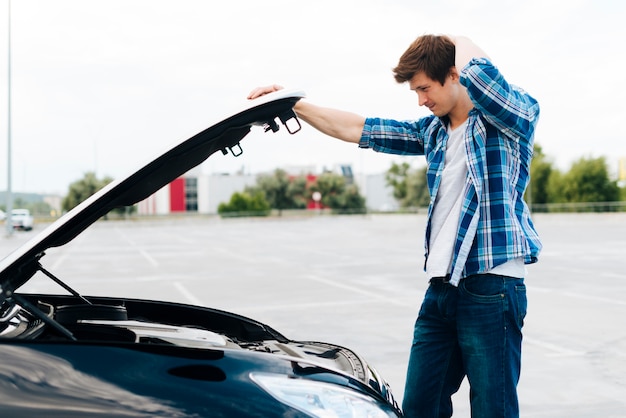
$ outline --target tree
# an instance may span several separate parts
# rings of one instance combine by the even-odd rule
[[[599,202],[620,201],[620,191],[617,182],[609,179],[607,163],[604,157],[597,158],[581,158],[573,164],[568,173],[563,176],[562,187],[562,195],[566,202]]]
[[[427,182],[427,167],[422,167],[424,168],[411,171],[407,178],[407,188],[406,207],[421,207],[428,206],[430,202],[430,194]]]
[[[262,192],[266,200],[272,208],[277,209],[280,214],[283,210],[294,209],[302,209],[306,207],[307,200],[306,193],[306,179],[302,176],[294,178],[290,178],[284,169],[276,169],[273,174],[263,174],[258,176],[256,185],[246,188],[247,192],[254,195],[258,192]]]
[[[294,209],[303,209],[307,207],[308,200],[311,198],[310,193],[308,190],[306,177],[302,176],[297,177],[293,178],[289,185],[287,192],[293,201],[293,205]]]
[[[76,181],[70,184],[68,193],[62,200],[62,211],[68,211],[72,209],[114,180],[108,176],[98,180],[94,172],[87,172],[82,179]],[[121,215],[126,215],[134,212],[136,208],[133,205],[128,207],[122,207],[113,209],[112,212]]]
[[[564,179],[564,174],[559,170],[553,170],[550,175],[548,179],[547,186],[547,191],[548,203],[564,203],[568,201],[564,193],[564,189],[563,185],[565,180]]]
[[[264,194],[259,189],[258,191],[252,193],[246,192],[237,192],[232,195],[230,201],[227,203],[220,203],[218,207],[218,214],[222,215],[239,216],[267,216],[272,208],[269,203],[265,198]]]
[[[386,184],[393,188],[393,195],[403,208],[403,204],[406,200],[407,192],[407,177],[410,170],[410,165],[404,161],[402,164],[393,163],[385,175]]]
[[[426,171],[426,167],[413,171],[408,163],[404,162],[401,164],[392,163],[392,165],[385,175],[387,185],[392,187],[393,191],[393,195],[402,208],[426,206],[430,203],[430,197],[427,184]]]
[[[531,163],[530,172],[531,176],[530,183],[526,191],[526,199],[529,204],[544,204],[550,201],[549,183],[553,170],[552,162],[547,158],[538,144],[535,144],[534,149],[534,155]]]
[[[346,213],[365,212],[365,200],[360,194],[358,188],[355,184],[347,184],[345,177],[341,175],[332,173],[323,173],[309,189],[310,193],[319,192],[321,195],[321,202],[324,206],[332,209],[338,212]]]
[[[291,177],[283,169],[277,169],[271,174],[265,174],[257,176],[257,183],[253,186],[246,187],[243,193],[235,193],[231,198],[230,204],[218,207],[218,213],[228,210],[233,211],[239,210],[244,211],[249,211],[246,205],[251,205],[250,198],[260,196],[273,209],[277,209],[281,215],[282,210],[295,209],[305,209],[314,192],[319,192],[322,197],[322,205],[333,210],[344,213],[365,211],[365,198],[360,195],[357,185],[348,184],[344,176],[332,173],[325,173],[319,176],[313,184],[308,185],[306,176]]]
[[[366,207],[365,204],[366,202],[364,197],[360,193],[358,187],[354,184],[348,184],[343,192],[342,201],[341,207],[337,209],[342,212],[352,212],[361,213],[365,212]]]
[[[70,184],[68,194],[62,199],[62,209],[65,211],[69,211],[85,200],[112,181],[112,179],[108,177],[99,180],[94,172],[87,172],[82,179],[76,181]]]

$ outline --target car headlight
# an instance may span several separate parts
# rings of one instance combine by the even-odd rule
[[[297,378],[292,378],[282,375],[259,373],[251,373],[252,380],[274,397],[280,401],[315,417],[326,418],[382,418],[397,417],[397,415],[391,408],[364,395],[334,384]]]

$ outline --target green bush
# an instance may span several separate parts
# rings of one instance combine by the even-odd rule
[[[218,207],[218,214],[225,217],[244,216],[265,216],[269,215],[271,208],[263,193],[257,192],[251,194],[247,192],[236,192],[231,197],[230,201],[227,203],[220,203]]]

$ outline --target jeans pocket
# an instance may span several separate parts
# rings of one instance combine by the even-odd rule
[[[485,303],[502,301],[504,296],[504,284],[502,279],[498,277],[482,276],[471,276],[464,279],[459,283],[459,291],[461,292],[467,297],[477,302]]]
[[[523,327],[525,318],[527,313],[527,300],[526,287],[523,283],[522,285],[515,285],[515,293],[517,305],[517,312],[516,316],[518,325],[520,329]]]

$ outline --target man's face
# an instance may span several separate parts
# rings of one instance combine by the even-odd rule
[[[448,115],[457,104],[458,94],[458,83],[453,82],[455,75],[451,73],[446,78],[444,85],[441,85],[439,81],[434,80],[428,77],[424,72],[416,73],[409,81],[410,89],[417,93],[420,106],[425,106],[436,116],[440,117]]]

